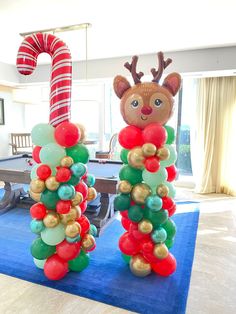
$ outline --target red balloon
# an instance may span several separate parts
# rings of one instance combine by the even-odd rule
[[[88,234],[88,232],[90,228],[90,223],[88,219],[85,215],[82,215],[79,219],[75,220],[80,224],[81,228],[81,231],[80,236],[83,237],[87,232]]]
[[[62,258],[62,259],[67,261],[75,258],[79,255],[80,251],[80,246],[81,246],[80,242],[74,243],[70,243],[65,240],[63,241],[57,245],[56,244],[56,249],[58,256]]]
[[[84,213],[86,211],[87,207],[87,202],[85,199],[82,203],[81,202],[79,206],[81,210],[81,213]]]
[[[86,199],[88,195],[88,187],[82,180],[75,186],[75,190],[78,192],[79,192],[83,195],[83,199]]]
[[[69,200],[59,200],[56,205],[56,211],[60,214],[65,214],[69,213],[69,212],[71,208],[71,201]]]
[[[124,229],[128,231],[130,226],[131,222],[128,218],[122,217],[121,218],[121,223]]]
[[[51,176],[52,171],[50,167],[48,165],[44,164],[43,164],[39,166],[36,171],[37,176],[42,180],[46,180],[49,176]]]
[[[143,255],[147,260],[150,263],[156,263],[160,260],[153,254],[154,247],[155,245],[151,239],[150,240],[142,241],[141,246],[141,250]]]
[[[150,264],[153,270],[153,271],[162,276],[168,276],[172,274],[176,269],[176,265],[177,265],[175,257],[170,253],[169,254],[166,258],[161,260],[157,263]]]
[[[150,123],[143,131],[143,138],[145,143],[151,143],[155,145],[158,148],[162,147],[165,143],[167,138],[167,133],[164,127],[161,125],[157,123]]]
[[[64,147],[71,147],[77,144],[81,136],[79,128],[74,124],[70,122],[62,122],[64,123],[60,123],[55,129],[54,137],[55,137],[56,142],[60,145]]]
[[[120,215],[125,218],[129,219],[128,216],[128,210],[124,210],[124,211],[119,212]]]
[[[120,237],[119,242],[119,247],[122,253],[126,254],[127,255],[134,255],[138,253],[140,249],[140,247],[139,242],[132,237],[128,232],[126,232]]]
[[[176,204],[172,204],[174,205],[172,207],[168,209],[169,217],[170,217],[175,213],[176,209]]]
[[[47,209],[43,203],[37,203],[33,205],[32,205],[30,209],[30,213],[32,217],[32,218],[40,220],[44,218],[46,216],[47,210]]]
[[[145,240],[149,240],[150,239],[150,235],[149,234],[145,234],[141,233],[138,229],[138,225],[139,224],[131,222],[133,223],[130,224],[129,232],[130,236],[131,234],[135,239],[139,241],[145,239]]]
[[[57,280],[61,279],[67,274],[68,270],[68,263],[56,254],[52,255],[54,256],[49,257],[45,263],[44,268],[44,272],[46,277],[50,280]]]
[[[66,182],[70,180],[71,176],[71,172],[69,168],[63,167],[59,167],[61,168],[57,169],[56,178],[57,181],[61,183],[62,182]]]
[[[118,136],[118,140],[121,146],[125,148],[126,149],[131,149],[137,146],[141,146],[143,145],[142,130],[135,126],[131,125],[126,127],[121,130]]]
[[[153,173],[158,171],[160,167],[160,163],[158,159],[159,158],[152,156],[154,157],[151,157],[147,158],[145,162],[145,166],[146,170]]]
[[[165,196],[167,197],[163,197],[162,199],[163,205],[162,203],[162,208],[168,210],[175,204],[173,200],[169,197]]]
[[[39,155],[40,151],[42,147],[38,146],[35,146],[32,152],[32,156],[35,162],[40,163],[41,163],[41,161]]]
[[[171,182],[175,180],[177,176],[177,167],[176,169],[175,165],[170,165],[172,166],[166,167],[166,169],[168,174],[167,181]]]

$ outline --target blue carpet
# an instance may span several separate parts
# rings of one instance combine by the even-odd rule
[[[29,225],[30,220],[29,210],[16,208],[0,216],[0,272],[4,274],[12,276],[49,287],[109,304],[119,307],[145,314],[152,313],[169,314],[185,313],[186,304],[191,274],[199,214],[198,210],[192,212],[177,214],[173,217],[177,226],[177,233],[174,247],[171,251],[175,255],[178,264],[176,273],[167,278],[158,276],[154,274],[144,278],[140,278],[133,276],[128,267],[123,261],[117,246],[118,240],[123,231],[119,221],[114,221],[112,224],[97,241],[97,249],[91,253],[91,259],[89,267],[81,273],[70,272],[65,278],[57,282],[53,282],[46,279],[42,270],[37,269],[34,265],[29,250],[32,240],[36,237],[30,231]]]

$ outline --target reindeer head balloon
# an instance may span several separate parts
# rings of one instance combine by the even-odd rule
[[[180,88],[181,78],[178,73],[170,73],[165,79],[162,85],[159,84],[163,71],[172,61],[171,59],[164,60],[163,52],[158,52],[159,67],[157,71],[153,68],[151,71],[153,78],[152,82],[141,83],[141,78],[144,74],[141,72],[137,73],[136,69],[138,57],[134,56],[131,64],[125,62],[125,67],[131,72],[135,85],[132,87],[125,77],[117,76],[114,80],[114,89],[117,96],[121,99],[120,106],[122,116],[126,123],[130,125],[134,125],[142,129],[149,124],[153,122],[157,122],[163,125],[168,121],[172,114],[174,101],[173,98]]]
[[[175,192],[171,182],[176,178],[177,172],[175,165],[177,155],[173,144],[174,138],[174,129],[165,125],[173,113],[174,97],[180,88],[181,78],[178,73],[172,73],[167,76],[161,85],[159,82],[165,68],[171,63],[171,59],[164,60],[163,52],[158,53],[159,66],[158,70],[152,69],[153,81],[141,83],[142,72],[137,73],[136,68],[138,57],[134,56],[131,64],[125,62],[125,66],[131,73],[135,83],[132,87],[127,79],[121,76],[116,76],[114,80],[114,89],[117,96],[121,99],[120,110],[123,118],[128,125],[119,132],[118,140],[122,147],[121,158],[125,165],[121,169],[119,174],[120,180],[118,187],[118,194],[114,201],[114,208],[120,211],[122,217],[121,222],[126,231],[119,240],[119,247],[125,261],[129,263],[130,269],[134,275],[144,277],[151,273],[151,270],[162,276],[168,276],[176,270],[176,262],[174,257],[168,250],[173,244],[175,233],[175,224],[170,218],[176,210],[176,206],[173,200]]]

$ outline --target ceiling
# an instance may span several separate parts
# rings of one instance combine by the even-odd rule
[[[205,48],[210,47],[231,46],[236,44],[236,22],[235,18],[236,6],[236,0],[198,0],[194,1],[186,0],[171,0],[165,1],[151,0],[61,0],[0,0],[0,62],[15,64],[17,52],[22,39],[19,33],[83,23],[91,23],[92,27],[88,29],[88,59],[97,59],[139,54],[155,53],[160,50],[168,51]],[[73,61],[85,59],[85,30],[74,31],[55,34],[66,42],[71,51]],[[38,60],[42,62],[49,62],[51,57],[47,56]]]

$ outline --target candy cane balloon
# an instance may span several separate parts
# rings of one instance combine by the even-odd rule
[[[56,126],[62,122],[70,119],[71,84],[72,74],[71,56],[69,50],[63,41],[51,34],[47,34],[37,33],[38,34],[33,34],[25,38],[19,49],[17,57],[17,68],[20,73],[24,75],[31,75],[37,66],[37,58],[40,53],[47,52],[52,58],[51,84],[50,99],[50,124]]]

